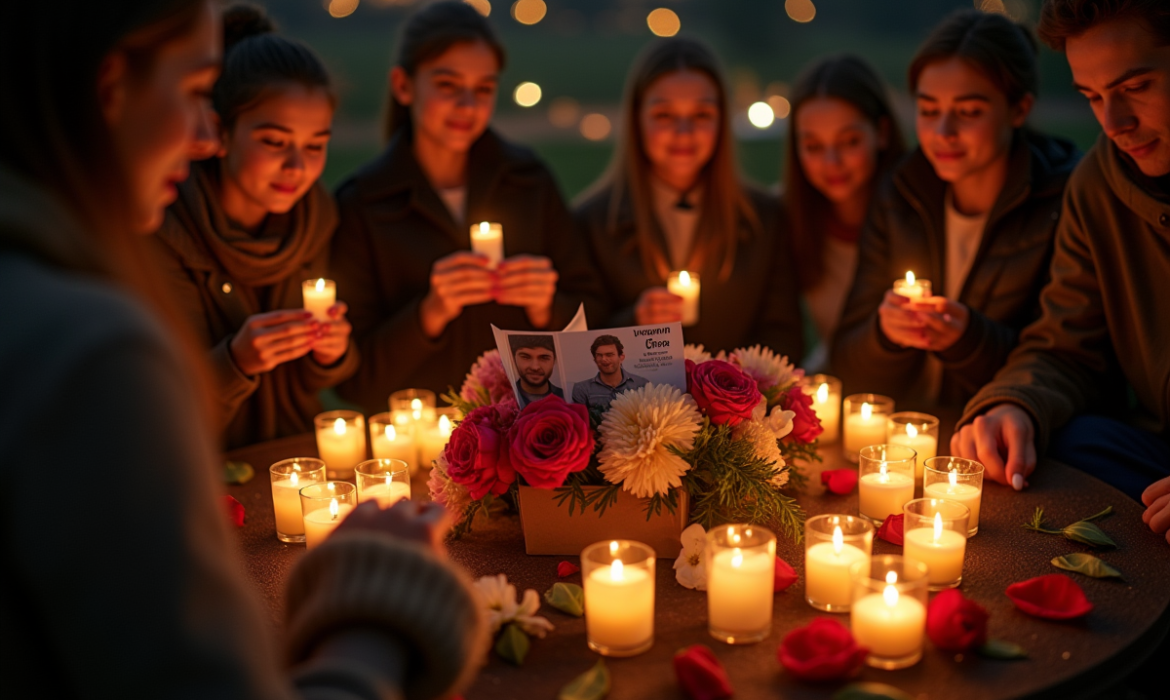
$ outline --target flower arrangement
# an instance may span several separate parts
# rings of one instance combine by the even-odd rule
[[[453,388],[444,398],[464,415],[432,472],[429,484],[432,498],[460,515],[455,537],[467,531],[477,510],[487,511],[499,499],[514,505],[519,484],[557,491],[557,502],[573,512],[591,507],[603,514],[623,490],[646,500],[646,517],[678,509],[680,490],[689,497],[691,521],[707,528],[726,522],[749,522],[772,525],[798,541],[803,531],[803,513],[783,488],[803,478],[793,466],[799,461],[819,460],[815,443],[822,430],[810,399],[797,384],[803,373],[784,357],[758,345],[712,356],[700,346],[686,346],[686,390],[654,383],[618,395],[603,413],[551,395],[518,410],[498,352],[493,350],[479,357],[458,393]]]

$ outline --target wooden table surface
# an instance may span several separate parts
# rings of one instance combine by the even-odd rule
[[[969,541],[961,591],[990,611],[990,636],[1022,644],[1030,653],[1029,660],[1008,662],[945,652],[927,645],[922,661],[910,668],[891,672],[865,667],[859,679],[895,685],[920,700],[1089,697],[1117,682],[1150,655],[1170,628],[1170,546],[1142,524],[1140,506],[1115,489],[1079,471],[1049,461],[1041,464],[1023,493],[986,481],[979,533]],[[803,546],[780,538],[777,552],[802,576],[790,589],[775,596],[773,632],[760,644],[733,647],[713,640],[706,632],[706,593],[683,588],[675,581],[670,559],[658,560],[654,647],[636,658],[606,660],[613,679],[610,699],[681,698],[670,661],[677,649],[698,643],[710,646],[726,668],[738,698],[828,699],[842,684],[812,685],[796,682],[782,670],[775,655],[785,633],[825,614],[814,610],[803,599]],[[1036,619],[1017,611],[1004,593],[1008,584],[1057,571],[1049,562],[1058,555],[1092,550],[1066,539],[1021,529],[1036,507],[1044,507],[1048,522],[1063,525],[1100,511],[1110,505],[1116,512],[1099,524],[1119,545],[1117,549],[1094,553],[1123,572],[1124,582],[1069,574],[1084,590],[1096,608],[1082,620],[1062,623]],[[316,456],[314,438],[306,434],[234,451],[228,457],[252,463],[258,475],[248,484],[228,488],[245,506],[248,520],[240,532],[248,573],[268,604],[274,625],[280,626],[285,578],[304,548],[276,540],[267,466],[283,458]],[[584,621],[544,605],[540,611],[557,626],[545,639],[534,640],[524,666],[517,669],[493,655],[466,696],[467,700],[554,698],[563,685],[592,666],[598,657],[585,646]],[[557,562],[577,557],[526,556],[518,516],[507,516],[478,523],[471,534],[449,545],[450,556],[476,577],[504,572],[520,591],[531,587],[541,594],[557,581]],[[840,497],[824,493],[817,477],[821,468],[842,467],[839,450],[827,448],[825,464],[812,467],[809,490],[797,499],[808,515],[857,512],[857,493]],[[874,554],[900,553],[900,547],[875,539]],[[425,495],[425,484],[415,483],[416,498]],[[836,615],[837,619],[848,626],[848,615]],[[579,574],[564,580],[580,584]]]

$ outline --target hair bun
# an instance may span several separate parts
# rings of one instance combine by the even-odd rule
[[[225,53],[242,41],[248,38],[274,32],[276,28],[264,9],[256,5],[242,3],[233,5],[224,11],[222,17],[224,35],[223,39]]]

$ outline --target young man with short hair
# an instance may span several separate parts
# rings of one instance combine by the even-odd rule
[[[519,405],[522,409],[530,403],[544,398],[550,394],[564,398],[563,390],[551,382],[551,377],[555,367],[556,351],[552,335],[534,335],[509,335],[509,342],[518,379],[516,383],[518,390]]]
[[[607,334],[597,336],[591,345],[592,356],[599,371],[595,377],[575,384],[572,391],[572,403],[584,404],[592,408],[607,409],[616,396],[627,391],[645,386],[648,382],[647,378],[625,372],[622,366],[624,361],[624,346],[616,336]]]

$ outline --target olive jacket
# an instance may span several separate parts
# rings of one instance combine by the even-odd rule
[[[349,317],[364,361],[356,374],[338,388],[342,397],[360,404],[367,411],[386,411],[389,393],[408,387],[444,392],[450,387],[458,388],[477,356],[495,347],[491,325],[510,330],[534,330],[523,308],[489,303],[468,307],[436,338],[427,337],[420,324],[419,307],[430,288],[431,267],[437,260],[470,247],[469,224],[482,221],[502,223],[505,258],[521,254],[548,256],[559,276],[548,330],[558,330],[571,320],[582,302],[591,322],[604,317],[602,296],[587,252],[575,234],[571,218],[552,174],[531,150],[505,141],[489,128],[470,149],[466,201],[467,225],[458,225],[414,157],[410,131],[399,132],[380,155],[342,184],[337,193],[341,222],[333,243],[332,275],[338,283],[338,295],[349,303]]]
[[[1040,296],[1042,316],[1022,332],[1019,345],[995,378],[968,402],[960,427],[996,404],[1008,402],[1022,406],[1034,420],[1037,448],[1043,452],[1053,432],[1079,412],[1119,416],[1170,441],[1170,193],[1155,186],[1102,134],[1069,181],[1051,269],[1051,280]],[[1127,400],[1127,383],[1137,401],[1132,408]]]
[[[1017,133],[1011,150],[1008,176],[986,223],[982,238],[957,300],[968,308],[970,317],[966,331],[952,347],[936,353],[896,345],[881,331],[877,309],[894,281],[911,269],[919,278],[932,280],[935,290],[946,290],[945,185],[920,149],[911,152],[879,187],[859,242],[859,264],[831,350],[831,365],[843,381],[845,393],[870,392],[891,396],[908,408],[929,408],[935,405],[960,406],[994,376],[1016,344],[1019,331],[1039,315],[1038,296],[1046,280],[1064,187],[1080,155],[1072,143],[1025,130]],[[928,356],[932,353],[942,367],[937,394],[931,397]]]

